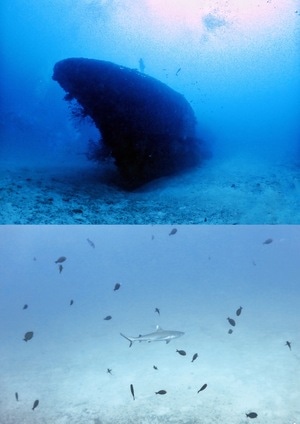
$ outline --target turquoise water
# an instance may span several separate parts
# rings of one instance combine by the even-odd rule
[[[295,423],[299,416],[299,265],[300,229],[294,226],[179,226],[176,233],[170,235],[172,226],[6,226],[1,228],[1,293],[0,302],[1,342],[0,353],[2,366],[1,377],[0,421],[4,423],[134,423],[247,423],[245,413],[256,412],[258,416],[255,422],[266,424]],[[155,332],[157,324],[165,330],[185,332],[182,336],[169,342],[134,342],[132,347],[120,334],[137,336]],[[55,261],[62,256],[66,258],[61,273]],[[34,332],[32,339],[24,342],[24,334]],[[167,390],[166,395],[154,395],[158,390]],[[235,319],[236,326],[230,326],[227,318]],[[130,392],[131,383],[135,391],[135,401]],[[35,400],[39,400],[38,408],[31,410]],[[236,316],[236,310],[243,306],[241,316]],[[186,356],[180,356],[176,350],[185,350]],[[205,383],[208,388],[197,393]],[[191,362],[195,352],[199,358]],[[116,282],[122,286],[114,291]],[[20,398],[16,402],[15,391]],[[291,342],[291,349],[285,344]]]

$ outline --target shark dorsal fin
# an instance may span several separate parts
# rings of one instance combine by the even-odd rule
[[[156,331],[163,331],[163,329],[158,325],[156,325]]]

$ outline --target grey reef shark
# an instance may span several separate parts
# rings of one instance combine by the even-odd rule
[[[186,333],[180,331],[164,330],[159,326],[157,326],[155,332],[143,335],[140,335],[136,337],[125,336],[125,335],[121,333],[119,334],[130,342],[129,348],[130,347],[131,347],[133,343],[133,342],[138,341],[140,342],[145,341],[149,343],[149,342],[160,341],[164,341],[168,344],[171,340],[182,336]]]

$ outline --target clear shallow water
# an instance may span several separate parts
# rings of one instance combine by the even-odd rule
[[[132,423],[247,423],[245,413],[258,412],[257,423],[271,424],[294,423],[299,415],[299,265],[300,229],[295,226],[178,226],[176,234],[170,236],[171,226],[1,226],[0,230],[2,268],[0,289],[1,355],[2,370],[0,380],[1,391],[0,410],[1,423]],[[183,331],[185,335],[170,342],[134,343],[132,347],[119,333],[132,336],[154,332],[157,324],[167,330]],[[60,255],[66,258],[61,274],[55,261]],[[22,340],[26,331],[34,331],[34,337],[26,343]],[[131,399],[130,384],[134,385],[136,400]],[[31,410],[35,398],[41,402],[35,411]],[[154,395],[157,390],[167,390],[166,396]],[[228,316],[236,321],[236,327],[229,326]],[[177,349],[186,350],[187,356],[179,356]],[[239,306],[244,307],[239,318],[235,313]],[[196,393],[204,383],[208,385],[204,392]],[[118,291],[112,290],[117,282],[122,285]],[[198,358],[191,364],[193,353],[198,353]],[[87,237],[95,243],[95,249],[87,241]],[[285,343],[291,341],[291,352]],[[19,395],[18,403],[14,397],[16,391]],[[272,243],[263,244],[271,237]],[[112,369],[112,375],[107,373],[107,368]],[[111,314],[112,320],[103,320]],[[160,308],[160,316],[154,309]]]
[[[297,2],[276,0],[254,4],[250,1],[228,3],[207,1],[200,7],[196,1],[180,2],[145,0],[137,3],[132,1],[45,1],[41,4],[31,1],[24,3],[17,0],[1,2],[3,50],[1,74],[1,131],[0,150],[2,171],[10,164],[15,168],[45,166],[50,172],[58,166],[66,167],[65,181],[69,184],[67,168],[87,166],[85,155],[89,138],[97,140],[99,134],[91,125],[72,122],[62,89],[51,79],[54,63],[68,57],[87,57],[107,60],[132,68],[138,68],[139,59],[144,58],[145,72],[183,94],[191,104],[197,116],[199,137],[205,141],[212,155],[211,164],[221,175],[223,164],[229,162],[243,170],[251,163],[264,163],[266,174],[272,175],[274,166],[299,167],[300,111],[299,50],[299,12]],[[193,184],[203,191],[201,173],[192,173]],[[298,199],[291,185],[284,191],[293,199]],[[178,183],[178,190],[183,198],[188,191]],[[215,197],[222,201],[224,194],[215,189]],[[263,223],[263,209],[255,223]],[[290,201],[292,213],[298,209]],[[288,177],[299,180],[292,172]],[[280,185],[280,172],[276,177]],[[277,220],[283,224],[291,221]],[[185,218],[180,223],[190,222]],[[253,178],[249,171],[249,181]],[[245,179],[245,184],[252,184]]]

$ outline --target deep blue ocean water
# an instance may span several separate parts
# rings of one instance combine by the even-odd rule
[[[242,2],[207,1],[200,5],[197,1],[167,0],[162,4],[155,0],[132,1],[68,0],[41,1],[3,0],[0,7],[2,48],[1,61],[1,160],[15,165],[31,164],[31,166],[85,163],[88,138],[97,139],[98,135],[89,124],[79,125],[71,121],[67,103],[63,101],[63,90],[51,79],[54,65],[57,61],[70,57],[83,57],[107,60],[127,67],[139,69],[139,59],[143,59],[146,74],[153,76],[183,94],[191,104],[197,116],[199,137],[206,141],[213,158],[239,157],[244,161],[261,161],[292,164],[299,163],[300,145],[300,117],[299,2],[293,0],[247,1]]]
[[[170,235],[172,226],[1,226],[0,231],[1,238],[0,330],[1,334],[0,422],[8,424],[61,423],[119,424],[124,423],[206,423],[243,424],[247,422],[246,413],[255,412],[259,415],[255,422],[262,424],[297,423],[299,418],[299,330],[299,273],[300,227],[294,226],[179,226],[176,233]],[[185,332],[183,336],[169,342],[134,342],[133,346],[119,334],[134,336],[155,332],[157,324],[164,329]],[[63,255],[65,259],[61,273],[56,260]],[[25,343],[24,335],[31,330],[35,334]],[[136,400],[131,399],[130,384],[134,386]],[[31,411],[34,400],[39,400],[39,407]],[[167,395],[154,395],[158,390],[167,390]],[[235,319],[236,326],[230,325],[227,318]],[[185,350],[186,356],[180,356],[176,350]],[[202,392],[196,393],[205,383],[208,387]],[[242,312],[238,317],[235,312],[242,306]],[[191,362],[195,352],[199,358]],[[116,282],[122,286],[114,291]],[[16,402],[15,391],[20,398]],[[291,342],[291,349],[285,344]]]

